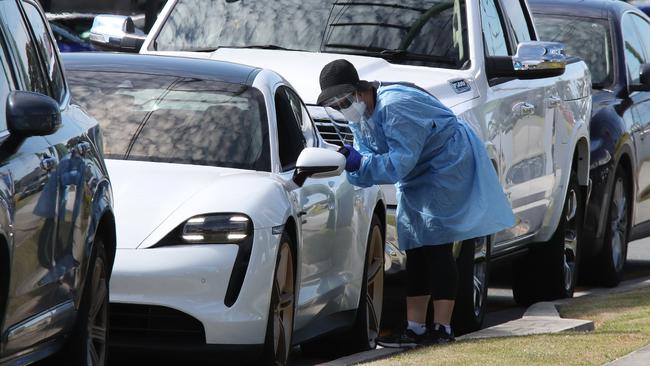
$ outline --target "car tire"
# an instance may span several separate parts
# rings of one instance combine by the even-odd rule
[[[472,332],[480,329],[486,312],[487,304],[491,243],[490,236],[463,241],[457,261],[458,269],[458,290],[452,320],[452,326],[456,334],[460,335]]]
[[[364,280],[361,286],[361,293],[354,324],[350,329],[342,333],[339,332],[301,344],[301,351],[306,354],[319,357],[348,354],[374,349],[376,345],[376,340],[380,330],[384,288],[384,236],[381,221],[377,215],[373,215],[367,243],[363,276]]]
[[[79,309],[74,332],[62,353],[66,365],[79,366],[102,366],[107,364],[108,346],[109,289],[108,263],[102,237],[96,237],[94,242],[87,272],[81,304]]]
[[[289,354],[291,349],[295,311],[295,300],[296,296],[295,287],[296,280],[295,276],[296,272],[296,264],[295,259],[294,246],[290,236],[285,231],[282,235],[274,269],[273,282],[268,318],[263,356],[263,364],[268,365],[276,365],[280,366],[288,364]]]
[[[623,275],[623,271],[626,260],[628,246],[630,215],[630,201],[628,191],[629,183],[628,178],[623,167],[619,166],[616,171],[614,181],[611,192],[603,246],[595,258],[593,267],[595,270],[591,272],[593,278],[598,286],[614,287],[618,285],[622,279]]]
[[[581,189],[577,182],[576,172],[572,172],[570,178],[561,218],[552,239],[545,243],[539,243],[532,247],[527,254],[515,261],[513,268],[513,293],[515,301],[519,304],[526,306],[539,301],[547,301],[562,298],[568,298],[573,296],[580,262],[580,241],[584,208],[584,203]]]

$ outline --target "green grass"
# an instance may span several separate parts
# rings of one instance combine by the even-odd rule
[[[575,299],[571,303],[560,308],[562,317],[593,320],[597,329],[593,332],[568,332],[555,334],[462,341],[451,345],[431,347],[403,353],[391,358],[367,364],[375,366],[396,365],[555,365],[602,365],[650,343],[650,288],[609,295]]]

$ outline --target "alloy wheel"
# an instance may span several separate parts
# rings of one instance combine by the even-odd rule
[[[383,300],[384,278],[383,274],[384,266],[384,258],[383,237],[379,226],[373,226],[370,239],[366,266],[367,270],[366,280],[367,282],[366,304],[367,308],[366,316],[367,316],[366,322],[368,329],[368,343],[371,349],[376,346],[376,339],[379,334],[380,328]]]
[[[568,193],[564,212],[566,223],[565,221],[564,234],[564,264],[564,287],[566,291],[570,291],[574,283],[574,278],[576,274],[576,265],[578,238],[578,225],[576,217],[578,206],[578,201],[576,191],[572,188]]]
[[[87,339],[86,354],[87,365],[92,366],[97,366],[104,365],[106,360],[107,345],[108,313],[108,303],[107,299],[108,295],[107,281],[105,264],[102,258],[98,257],[94,264],[91,281],[91,294],[92,294],[90,307],[88,312],[87,333],[88,335]]]
[[[612,199],[610,206],[610,227],[612,235],[611,248],[612,262],[616,271],[621,272],[624,262],[623,254],[625,242],[627,237],[628,219],[627,199],[625,193],[624,183],[622,178],[618,177],[615,183]]]
[[[487,261],[488,239],[487,237],[475,238],[473,281],[473,307],[475,316],[479,317],[483,309],[484,294],[487,289]]]
[[[276,269],[273,293],[274,298],[273,321],[273,341],[276,364],[281,365],[286,365],[291,345],[291,335],[293,330],[294,308],[294,286],[295,280],[293,262],[293,255],[289,245],[285,241],[280,250],[278,264]]]

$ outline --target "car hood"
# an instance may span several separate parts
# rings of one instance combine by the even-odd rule
[[[115,160],[106,160],[113,187],[118,249],[132,249],[151,246],[184,221],[195,215],[213,212],[241,212],[243,204],[237,204],[251,187],[251,179],[256,182],[268,177],[268,173],[226,168],[178,164]]]
[[[275,50],[221,48],[211,53],[199,52],[177,52],[157,51],[152,53],[178,56],[210,59],[238,63],[272,70],[283,76],[297,91],[307,104],[315,104],[320,91],[319,76],[322,69],[326,64],[334,60],[343,58],[354,64],[358,71],[361,79],[372,81],[397,82],[408,82],[413,83],[427,90],[450,107],[480,96],[474,80],[468,71],[419,66],[392,64],[381,58],[330,53],[323,53]],[[462,80],[469,84],[470,89],[465,91],[458,89],[458,84],[453,83]]]

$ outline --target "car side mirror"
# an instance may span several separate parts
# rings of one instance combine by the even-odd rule
[[[302,186],[308,177],[324,178],[337,176],[341,174],[345,168],[346,158],[341,154],[335,151],[321,148],[305,148],[298,157],[293,177],[293,181],[299,186]]]
[[[563,44],[555,42],[548,42],[532,41],[519,43],[516,56],[492,56],[486,57],[486,65],[488,77],[492,78],[499,77],[511,77],[519,79],[535,79],[559,76],[565,73],[567,61]]]
[[[650,63],[646,63],[641,65],[640,74],[640,84],[634,84],[630,85],[630,91],[650,91]]]
[[[14,91],[8,96],[6,110],[6,116],[9,133],[20,137],[41,136],[52,134],[61,126],[61,117],[60,108],[58,104],[55,100],[48,96],[36,93],[23,91]]]
[[[95,17],[90,32],[90,40],[93,45],[100,49],[107,50],[138,53],[146,37],[144,34],[136,34],[135,26],[132,18],[128,16],[102,14]]]

